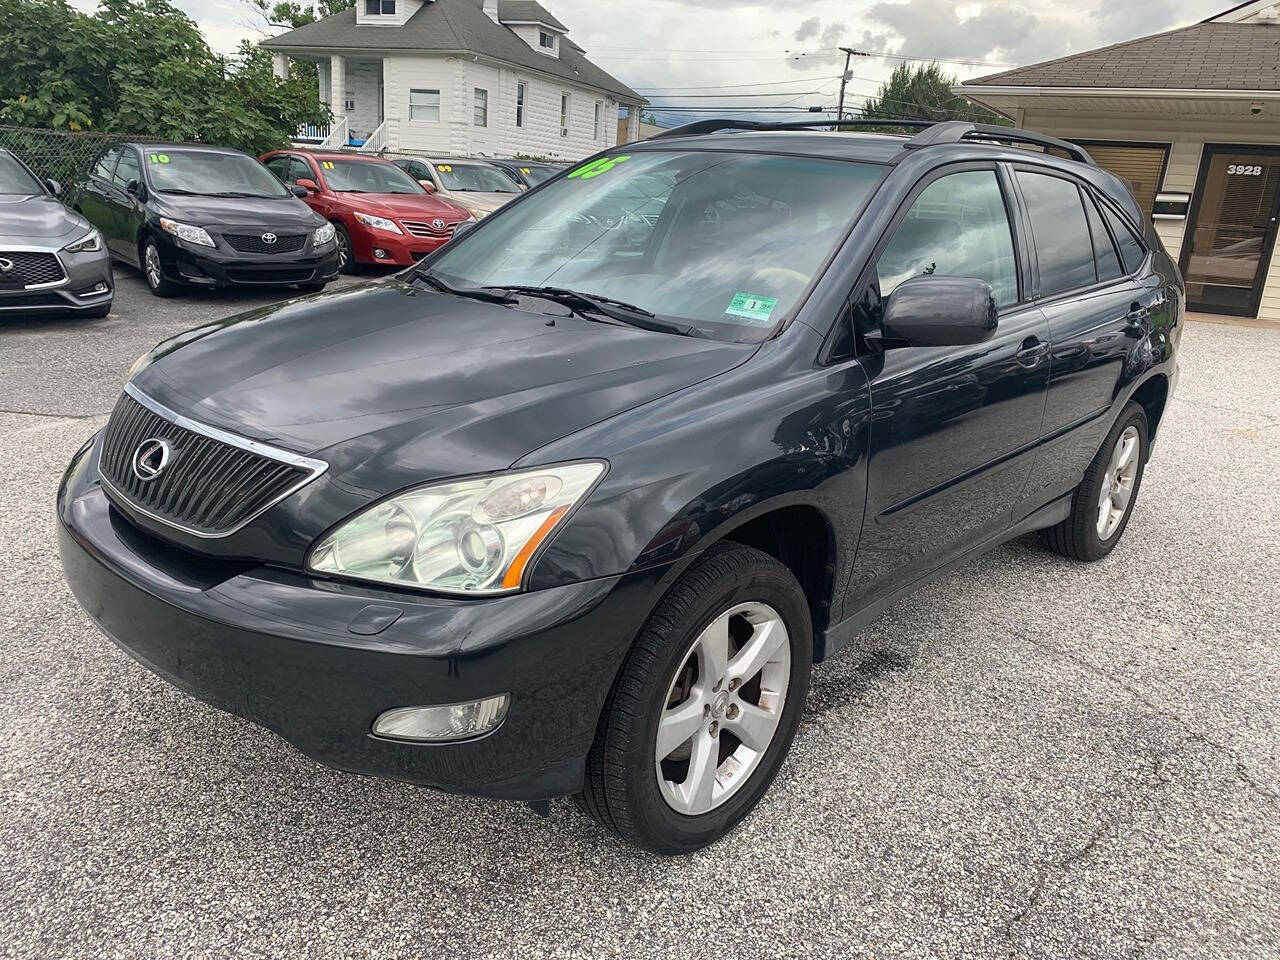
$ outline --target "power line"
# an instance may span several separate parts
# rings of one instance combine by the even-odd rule
[[[704,90],[737,89],[762,86],[777,86],[794,84],[813,83],[815,78],[804,77],[792,80],[782,81],[765,81],[754,83],[707,86],[659,87],[636,87],[637,92],[657,92],[671,90]],[[838,75],[829,79],[838,79]]]
[[[697,53],[723,55],[730,54],[760,54],[762,60],[781,55],[796,58],[838,58],[841,54],[839,48],[822,48],[812,51],[804,51],[789,49],[763,49],[759,48],[731,49],[669,48],[664,52],[673,53]],[[935,56],[920,56],[878,51],[867,51],[855,50],[855,55],[872,59],[879,58],[895,60],[943,63],[982,67],[1012,67],[1017,65],[993,61]],[[591,51],[645,51],[653,48],[645,46],[593,46]],[[639,59],[655,59],[651,56]]]

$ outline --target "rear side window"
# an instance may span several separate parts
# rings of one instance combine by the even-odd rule
[[[1017,270],[1010,224],[1000,185],[994,170],[976,170],[947,175],[933,182],[917,197],[877,264],[880,298],[885,298],[905,280],[926,274],[984,279],[994,290],[997,304],[1004,307],[1018,301]]]
[[[1146,255],[1145,248],[1132,231],[1120,218],[1109,209],[1103,206],[1104,213],[1119,246],[1121,256],[1126,273],[1132,273],[1138,269]]]
[[[1079,189],[1073,182],[1054,176],[1018,171],[1018,180],[1028,207],[1039,268],[1040,296],[1045,297],[1096,283],[1093,246]]]
[[[305,161],[297,157],[291,157],[286,182],[290,185],[296,185],[300,179],[314,179],[314,174],[309,164]]]
[[[287,182],[287,168],[291,159],[286,155],[281,155],[268,159],[264,165],[283,182]]]
[[[140,163],[136,152],[131,149],[125,149],[122,153],[118,164],[114,172],[114,181],[120,188],[126,188],[130,181],[141,180],[142,175]]]
[[[93,175],[106,180],[110,179],[118,158],[123,148],[119,146],[115,146],[108,149],[97,161],[91,171]]]
[[[1125,272],[1122,267],[1114,245],[1103,222],[1094,200],[1086,195],[1085,206],[1093,242],[1098,281],[1106,281],[1118,278]]]

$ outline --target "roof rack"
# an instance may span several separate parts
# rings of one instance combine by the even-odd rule
[[[654,136],[651,140],[709,134],[725,130],[770,131],[800,130],[818,128],[870,128],[899,127],[923,131],[904,143],[905,148],[916,149],[942,144],[957,143],[968,140],[1029,144],[1063,151],[1070,158],[1095,167],[1095,162],[1085,149],[1074,143],[1031,131],[1009,127],[960,121],[899,120],[860,118],[844,120],[815,120],[768,122],[733,119],[707,119],[672,128]]]
[[[904,146],[908,149],[917,149],[941,144],[956,143],[968,140],[980,140],[1034,145],[1063,151],[1072,159],[1093,166],[1097,165],[1085,149],[1074,143],[1036,132],[996,125],[973,123],[965,121],[944,121],[932,125],[925,131],[908,141]]]
[[[836,127],[870,128],[875,127],[900,127],[924,130],[937,125],[935,121],[919,120],[859,119],[841,120],[814,120],[767,122],[733,119],[710,119],[697,121],[667,130],[650,138],[654,140],[673,137],[694,136],[729,130],[780,131]]]

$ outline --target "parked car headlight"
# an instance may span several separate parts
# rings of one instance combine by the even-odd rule
[[[370,227],[398,234],[402,232],[398,226],[391,220],[383,217],[359,212],[355,212],[353,216],[360,223]]]
[[[208,247],[215,247],[215,243],[204,228],[175,221],[165,218],[160,218],[160,224],[163,230],[187,242]]]
[[[102,235],[99,230],[93,229],[90,233],[63,248],[65,252],[72,253],[99,252],[104,248]]]
[[[336,233],[335,228],[332,223],[326,223],[315,231],[313,238],[313,246],[323,246],[333,241]]]
[[[315,572],[458,594],[497,594],[520,590],[532,557],[605,472],[605,463],[594,461],[516,471],[418,487],[361,511],[320,540],[310,551],[307,567]]]

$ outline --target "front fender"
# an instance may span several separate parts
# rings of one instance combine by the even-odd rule
[[[804,505],[819,510],[835,534],[836,583],[844,583],[858,538],[843,531],[860,531],[866,496],[866,464],[871,406],[868,379],[856,361],[821,369],[812,363],[822,340],[813,329],[797,323],[736,369],[625,413],[542,448],[515,466],[527,466],[595,456],[609,460],[610,472],[537,561],[530,584],[534,589],[672,564],[675,575],[705,548],[747,522],[781,507]]]

